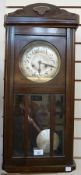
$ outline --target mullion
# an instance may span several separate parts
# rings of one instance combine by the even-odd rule
[[[28,105],[29,107],[28,103],[29,105],[29,100],[28,95],[24,95],[24,153],[26,158],[28,155],[28,144],[29,140],[28,139]]]
[[[55,103],[56,99],[54,94],[51,94],[50,97],[50,156],[54,156],[53,145],[54,147],[54,140],[55,142],[54,138],[55,124],[56,110],[56,104]]]

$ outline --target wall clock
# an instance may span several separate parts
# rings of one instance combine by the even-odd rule
[[[6,39],[6,45],[5,78],[5,89],[4,112],[4,145],[3,168],[10,173],[45,172],[56,172],[71,171],[75,168],[75,164],[73,160],[73,113],[74,109],[73,105],[74,91],[74,39],[75,31],[78,25],[78,15],[70,13],[55,6],[48,4],[42,3],[37,4],[33,4],[25,7],[21,9],[9,14],[5,17]]]

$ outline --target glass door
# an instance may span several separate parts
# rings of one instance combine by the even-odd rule
[[[65,99],[63,94],[15,94],[14,99],[14,103],[13,130],[13,156],[28,157],[32,157],[58,156],[62,156],[64,153],[64,133],[65,113]]]

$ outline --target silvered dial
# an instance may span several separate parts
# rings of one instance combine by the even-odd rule
[[[21,57],[19,64],[20,69],[23,75],[28,79],[32,81],[40,83],[49,81],[55,77],[59,71],[60,65],[61,61],[60,63],[60,58],[59,54],[54,46],[53,46],[47,42],[41,41],[36,41],[34,42],[33,42],[27,45],[23,54]]]

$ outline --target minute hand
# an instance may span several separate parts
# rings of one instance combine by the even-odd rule
[[[41,64],[45,65],[46,67],[50,67],[57,68],[55,66],[45,63],[41,62]]]

